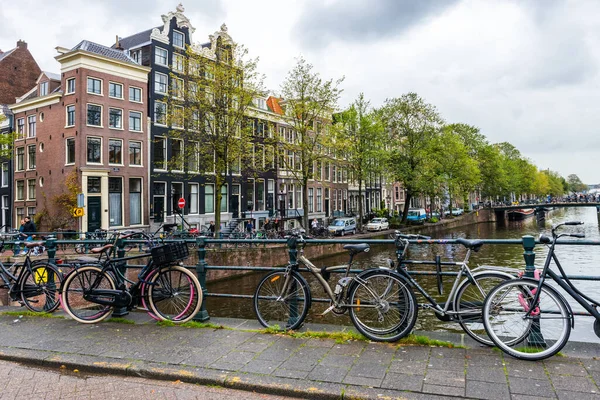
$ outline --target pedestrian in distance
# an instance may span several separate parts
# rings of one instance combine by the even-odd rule
[[[208,230],[211,237],[214,237],[215,231],[215,225],[214,221],[210,221],[209,227]]]
[[[248,221],[246,225],[246,230],[248,233],[252,233],[254,228],[252,222],[252,220],[248,220]]]

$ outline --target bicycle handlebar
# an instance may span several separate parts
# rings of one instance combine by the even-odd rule
[[[585,223],[582,221],[568,221],[561,225],[582,225]]]
[[[403,239],[414,239],[427,240],[431,239],[431,237],[418,234],[403,234],[398,231],[395,231],[396,236]]]

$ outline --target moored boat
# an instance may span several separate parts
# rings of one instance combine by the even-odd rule
[[[533,216],[535,213],[534,209],[516,209],[508,211],[508,219],[514,221],[523,220]]]

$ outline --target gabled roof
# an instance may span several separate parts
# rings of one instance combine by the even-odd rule
[[[119,38],[119,43],[121,47],[125,49],[129,49],[134,48],[142,44],[150,41],[151,31],[156,28],[151,28],[149,29],[124,38]],[[162,33],[163,26],[159,26],[161,27],[157,27]],[[116,44],[113,44],[112,48],[116,48]]]
[[[3,53],[0,53],[0,61],[1,61],[16,50],[18,48],[14,48],[12,49],[7,51]]]
[[[280,99],[277,98],[273,96],[269,96],[267,100],[267,105],[270,110],[275,113],[281,115],[285,114],[284,113],[279,103]]]
[[[119,61],[135,64],[138,64],[131,58],[121,50],[114,49],[109,47],[85,40],[84,40],[71,49],[71,51],[81,50],[100,55],[106,57],[115,59]]]
[[[58,74],[46,71],[42,71],[42,72],[36,81],[36,84],[40,82],[41,78],[44,76],[48,77],[50,80],[57,81],[61,82],[61,78],[60,74]]]

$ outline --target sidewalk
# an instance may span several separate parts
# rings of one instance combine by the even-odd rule
[[[209,322],[233,329],[193,328],[157,326],[145,313],[136,312],[126,316],[136,324],[109,322],[86,326],[64,318],[46,318],[0,314],[0,359],[36,364],[52,368],[61,367],[106,374],[117,374],[204,384],[312,399],[364,398],[369,399],[435,399],[453,397],[463,397],[483,399],[529,399],[536,398],[581,399],[600,398],[600,391],[595,382],[600,382],[600,361],[593,357],[600,355],[597,345],[573,347],[575,353],[541,362],[525,362],[506,357],[496,350],[475,346],[465,349],[434,347],[401,347],[397,345],[355,341],[339,343],[332,339],[299,338],[248,331],[259,327],[255,321],[213,318]],[[21,308],[1,307],[0,311],[25,311]],[[328,327],[316,325],[310,330],[322,330]]]

